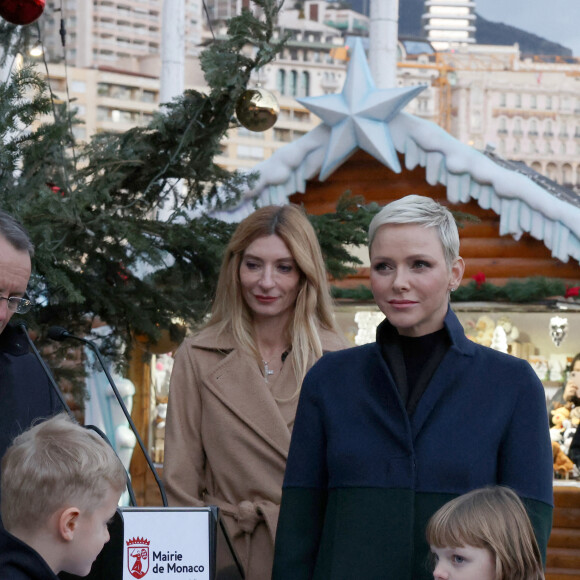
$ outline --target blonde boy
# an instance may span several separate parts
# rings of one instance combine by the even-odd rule
[[[12,580],[49,579],[54,580],[59,572],[63,571],[82,576],[89,574],[93,562],[109,538],[107,523],[115,513],[119,498],[126,485],[126,473],[121,463],[111,448],[98,436],[71,421],[66,414],[61,414],[33,427],[16,438],[2,459],[0,511],[5,530],[0,529],[0,577]]]

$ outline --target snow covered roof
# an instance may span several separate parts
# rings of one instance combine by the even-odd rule
[[[238,206],[228,211],[213,212],[214,216],[229,222],[239,221],[251,213],[256,206],[288,203],[288,198],[295,193],[305,193],[307,182],[320,175],[322,181],[359,148],[365,150],[396,172],[401,172],[394,150],[403,156],[405,167],[410,170],[420,166],[426,168],[426,180],[430,185],[441,184],[446,186],[447,199],[452,203],[465,203],[475,199],[483,209],[491,209],[500,216],[499,235],[511,235],[518,239],[526,232],[544,243],[555,258],[567,263],[570,257],[580,261],[580,207],[538,183],[523,173],[497,163],[484,153],[462,143],[433,123],[400,111],[409,99],[409,94],[401,94],[402,89],[375,90],[361,44],[357,43],[354,48],[342,94],[300,100],[309,108],[317,113],[324,122],[299,139],[279,149],[267,160],[251,169],[260,174],[252,189],[246,191]]]

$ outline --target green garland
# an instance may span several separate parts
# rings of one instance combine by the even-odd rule
[[[479,301],[522,303],[532,302],[556,296],[562,297],[566,292],[567,286],[562,280],[538,276],[521,280],[511,279],[502,286],[497,286],[487,282],[478,283],[474,280],[470,281],[467,285],[461,286],[452,294],[451,299],[456,302]]]
[[[511,279],[504,286],[499,286],[486,282],[479,283],[473,280],[466,285],[459,287],[451,296],[452,302],[477,302],[481,301],[490,302],[528,303],[556,296],[563,297],[567,291],[567,284],[562,280],[538,276],[521,280]],[[371,289],[361,284],[356,288],[349,289],[331,286],[332,296],[336,299],[347,299],[357,301],[369,301],[373,300]]]

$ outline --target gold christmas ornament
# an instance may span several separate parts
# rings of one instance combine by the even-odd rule
[[[258,132],[264,131],[272,127],[277,120],[280,110],[276,97],[270,92],[262,88],[248,89],[243,93],[236,106],[236,115],[241,125],[251,131]]]

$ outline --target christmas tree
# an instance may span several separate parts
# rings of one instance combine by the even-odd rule
[[[36,305],[27,322],[43,336],[47,327],[59,323],[76,333],[87,333],[97,318],[111,327],[109,355],[122,363],[136,334],[156,342],[163,330],[173,332],[200,322],[209,310],[223,251],[234,227],[206,216],[202,208],[231,202],[256,176],[227,172],[213,161],[228,130],[232,126],[236,104],[247,87],[252,72],[274,59],[284,43],[272,41],[279,5],[275,0],[253,0],[261,10],[259,19],[246,9],[230,21],[226,40],[211,43],[201,56],[201,63],[209,89],[207,93],[187,91],[160,110],[149,124],[120,134],[98,134],[87,143],[75,143],[70,130],[75,118],[65,104],[55,105],[45,82],[29,65],[17,70],[0,87],[0,135],[4,144],[0,151],[0,207],[22,221],[37,248],[29,292]],[[361,200],[344,197],[335,214],[314,219],[331,272],[341,276],[349,271],[348,264],[358,262],[343,249],[344,243],[364,243],[370,212],[350,210],[362,206]],[[4,58],[16,52],[24,53],[31,36],[27,28],[1,22],[0,35]],[[249,45],[255,47],[251,56],[243,49]]]

